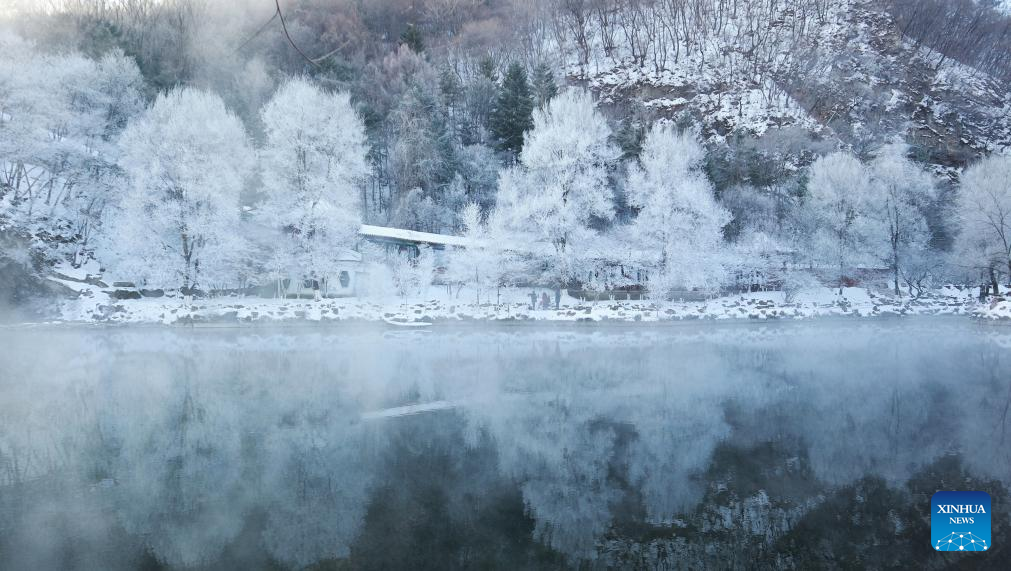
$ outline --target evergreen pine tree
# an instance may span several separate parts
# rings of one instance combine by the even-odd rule
[[[642,150],[642,146],[646,136],[646,129],[643,124],[634,118],[630,117],[620,123],[620,127],[614,136],[614,140],[622,150],[622,160],[638,159]]]
[[[413,23],[408,25],[407,28],[401,33],[400,40],[401,44],[406,44],[413,52],[420,54],[424,49],[424,44],[422,34]]]
[[[490,138],[490,116],[495,104],[498,87],[496,81],[488,75],[495,76],[495,69],[490,59],[486,59],[480,63],[476,74],[470,77],[464,87],[462,112],[460,118],[460,131],[461,143],[465,145],[479,144],[484,145],[488,143]]]
[[[451,68],[447,67],[440,72],[439,84],[439,88],[444,105],[448,108],[457,106],[459,100],[463,93],[463,87],[456,73]]]
[[[425,146],[431,146],[435,153],[430,157],[431,163],[425,165],[425,170],[430,173],[430,179],[427,184],[422,185],[427,192],[448,185],[459,169],[459,163],[453,130],[449,123],[449,119],[439,104],[435,94],[421,88],[415,88],[413,92],[418,101],[422,115],[425,119],[424,136],[428,141]]]
[[[456,74],[453,70],[447,67],[440,72],[439,85],[439,91],[447,120],[449,129],[455,138],[459,127],[459,119],[458,114],[459,104],[463,94],[463,87]]]
[[[544,109],[548,102],[559,92],[551,70],[548,65],[542,62],[535,67],[532,74],[532,85],[536,105],[540,109]]]
[[[495,106],[490,117],[490,128],[498,148],[503,151],[518,154],[522,148],[524,133],[533,127],[533,98],[524,68],[518,63],[513,62],[508,68],[497,96]]]
[[[478,65],[478,71],[480,75],[494,82],[498,79],[498,75],[495,63],[491,58],[486,56],[487,57],[482,58]]]

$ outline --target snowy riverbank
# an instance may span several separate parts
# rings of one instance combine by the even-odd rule
[[[988,305],[982,306],[977,310],[976,315],[981,318],[997,320],[1011,320],[1011,301],[1003,300],[1005,301],[998,301]]]
[[[814,288],[799,292],[788,301],[783,292],[756,292],[720,297],[704,301],[585,301],[563,296],[560,309],[530,309],[530,289],[512,289],[491,293],[492,302],[477,303],[474,292],[465,290],[458,294],[435,286],[424,296],[377,299],[346,298],[317,301],[302,299],[273,299],[233,296],[198,299],[188,306],[178,297],[170,297],[115,300],[99,287],[59,280],[79,290],[80,298],[63,302],[59,312],[60,321],[76,323],[144,324],[186,324],[190,323],[245,324],[297,321],[318,322],[358,321],[384,321],[397,324],[475,321],[622,322],[656,322],[686,320],[777,319],[797,319],[830,316],[962,315],[990,319],[1011,319],[1011,302],[1003,301],[992,304],[978,304],[973,290],[942,288],[915,298],[893,296],[860,288],[846,288],[842,295],[830,288]],[[537,296],[548,292],[536,289]]]

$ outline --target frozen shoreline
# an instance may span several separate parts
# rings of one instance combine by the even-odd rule
[[[466,290],[455,295],[443,288],[434,287],[424,296],[377,299],[363,298],[326,299],[319,301],[304,299],[272,299],[232,296],[198,299],[187,307],[179,297],[146,298],[131,300],[115,300],[99,288],[76,283],[80,298],[63,302],[59,309],[59,323],[96,324],[237,325],[250,324],[366,322],[384,323],[407,330],[418,324],[481,322],[494,323],[536,322],[555,323],[658,323],[703,320],[791,320],[824,317],[868,317],[918,315],[960,315],[989,320],[1011,320],[1011,301],[1002,301],[991,304],[978,304],[974,291],[948,287],[931,291],[918,298],[898,297],[861,288],[846,288],[841,297],[835,289],[821,287],[798,292],[788,303],[782,291],[735,294],[703,301],[677,301],[669,302],[616,300],[587,302],[564,296],[561,309],[530,309],[529,292],[542,293],[547,290],[511,289],[498,292],[499,303],[474,303],[475,294]]]

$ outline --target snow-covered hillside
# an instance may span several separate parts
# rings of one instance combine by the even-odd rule
[[[213,10],[166,3],[152,15],[132,8],[146,3],[132,0],[95,12],[72,2],[50,14],[23,13],[0,23],[0,82],[0,246],[0,261],[41,277],[94,261],[110,277],[151,291],[223,294],[257,288],[352,289],[352,275],[368,275],[369,288],[405,294],[435,281],[484,291],[512,286],[595,292],[595,298],[646,290],[652,299],[678,299],[678,293],[793,288],[793,281],[821,280],[820,286],[876,288],[916,296],[948,283],[981,288],[980,300],[1005,293],[1011,267],[1011,53],[1011,18],[982,0],[569,0],[537,3],[524,0],[300,3],[284,27],[280,4],[260,21],[228,24]],[[21,306],[20,290],[0,283],[0,302]],[[195,40],[211,35],[228,37],[227,47],[208,51]],[[867,284],[865,268],[888,274],[888,283]],[[359,234],[363,226],[384,228],[382,236]],[[165,28],[167,37],[148,40],[148,30]],[[56,33],[64,16],[74,34]],[[110,28],[123,30],[114,40],[102,39]],[[418,237],[446,235],[433,244]]]
[[[865,151],[899,136],[925,152],[925,160],[948,174],[980,154],[1005,151],[1011,143],[1011,124],[1007,111],[1011,98],[1007,83],[937,52],[905,35],[880,2],[860,0],[830,0],[821,18],[802,14],[795,3],[774,3],[774,7],[750,7],[725,16],[722,24],[710,24],[708,37],[692,37],[677,31],[665,33],[666,8],[661,2],[638,18],[614,16],[610,32],[599,27],[590,36],[586,58],[574,44],[568,49],[566,71],[571,79],[586,82],[607,102],[621,109],[629,102],[639,102],[647,116],[675,118],[684,112],[703,122],[711,141],[721,142],[738,135],[764,136],[771,129],[793,127],[790,137],[804,136]]]
[[[999,10],[1010,15],[1011,15],[1011,0],[995,0],[995,7]]]

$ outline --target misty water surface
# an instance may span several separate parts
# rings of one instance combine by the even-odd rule
[[[1011,476],[1011,330],[958,319],[917,319],[653,327],[472,327],[421,332],[345,327],[253,329],[101,328],[0,329],[0,569],[264,569],[640,567],[644,568],[901,567],[937,568],[959,563],[958,554],[935,554],[929,547],[929,497],[937,489],[980,489],[993,495],[994,549],[971,562],[998,569],[1009,555],[1008,487]]]

